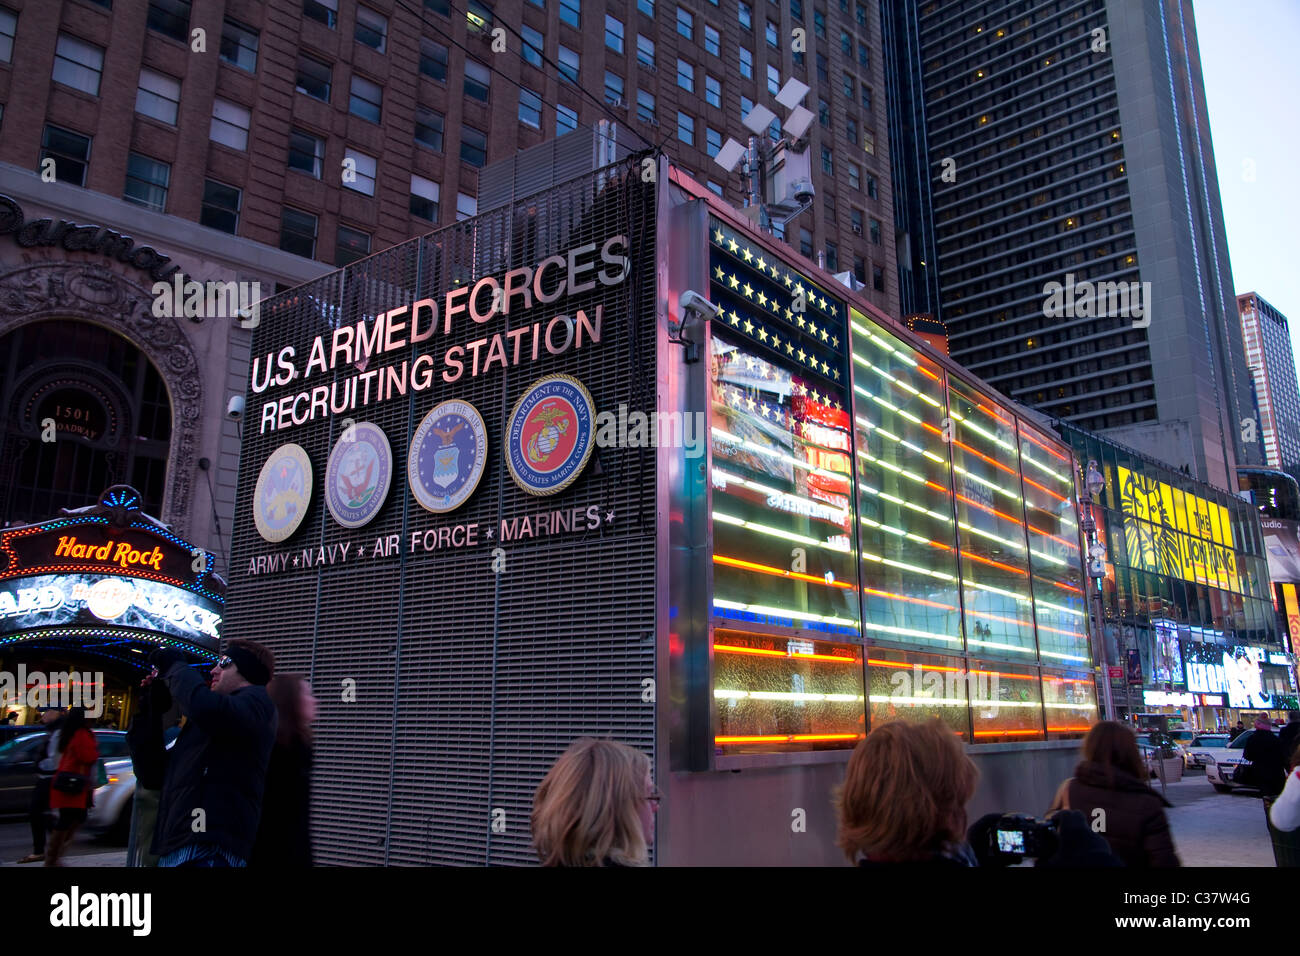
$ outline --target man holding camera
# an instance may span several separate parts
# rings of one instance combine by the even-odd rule
[[[274,658],[269,650],[251,641],[234,640],[210,674],[212,687],[174,649],[155,651],[153,665],[187,720],[167,757],[152,849],[160,866],[215,867],[245,867],[257,833],[268,761],[275,737],[277,718],[275,708],[265,689],[273,673]]]

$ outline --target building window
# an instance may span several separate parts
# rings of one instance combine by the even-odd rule
[[[339,224],[336,235],[336,244],[335,265],[342,267],[357,261],[369,255],[371,238],[367,233]]]
[[[348,146],[344,152],[343,184],[345,188],[371,196],[375,195],[376,188],[377,160]]]
[[[706,24],[704,27],[704,44],[706,52],[714,56],[720,56],[720,34],[718,30]]]
[[[721,109],[722,103],[722,93],[720,81],[711,75],[706,74],[706,102],[710,105]]]
[[[560,0],[560,21],[576,28],[580,28],[581,6],[581,0]]]
[[[190,0],[150,0],[147,17],[148,28],[186,44],[189,42],[189,24],[191,9]]]
[[[41,161],[50,158],[55,161],[55,175],[58,182],[80,186],[84,186],[91,142],[89,137],[48,124],[43,131]]]
[[[811,258],[813,254],[812,235],[807,229],[801,228],[799,232],[800,246],[800,253],[807,258]]]
[[[541,120],[542,100],[540,94],[525,87],[520,87],[519,111],[518,116],[521,123],[539,130],[541,129]]]
[[[825,217],[826,223],[834,224],[836,221],[836,198],[828,192],[823,195],[824,205]]]
[[[869,235],[871,243],[879,245],[881,241],[881,232],[882,224],[878,219],[872,218],[869,224]]]
[[[330,99],[332,75],[332,66],[301,53],[298,59],[296,86],[297,91],[328,103]]]
[[[695,89],[694,71],[694,67],[682,59],[678,58],[677,63],[677,85],[687,91],[693,93]]]
[[[637,0],[637,8],[639,12],[652,19],[654,18],[655,12],[655,0]]]
[[[818,99],[818,118],[821,125],[829,129],[831,124],[831,116],[829,104],[823,99]]]
[[[847,163],[848,179],[850,186],[855,189],[861,189],[860,169],[856,164]]]
[[[12,62],[12,56],[13,46],[16,29],[17,14],[0,6],[0,62]]]
[[[855,208],[851,208],[851,224],[852,230],[855,235],[862,235],[864,226],[864,214],[862,210]]]
[[[540,32],[524,24],[521,28],[522,46],[522,55],[525,62],[540,69],[543,65],[544,38]]]
[[[556,137],[560,136],[570,131],[576,130],[578,125],[578,116],[576,111],[562,105],[556,105]]]
[[[856,82],[853,76],[846,71],[843,75],[842,87],[844,96],[851,99],[854,95]]]
[[[779,72],[776,66],[769,64],[767,66],[767,84],[770,93],[774,95],[779,93],[780,87]]]
[[[642,35],[638,34],[637,39],[637,60],[638,64],[651,68],[655,68],[655,45],[653,41]]]
[[[738,18],[741,26],[747,30],[752,30],[752,18],[753,14],[752,7],[744,0],[739,0],[738,7]]]
[[[606,13],[605,24],[605,43],[607,47],[620,55],[624,53],[624,26],[622,21]]]
[[[874,132],[870,130],[863,130],[863,140],[862,145],[865,152],[871,155],[875,155],[874,140]]]
[[[127,171],[123,199],[129,202],[160,212],[164,211],[169,182],[170,170],[169,164],[157,161],[145,156],[132,152],[128,156]]]
[[[748,115],[752,111],[754,104],[752,100],[742,94],[740,99],[741,105],[741,116],[742,122]]]
[[[295,129],[291,131],[289,142],[288,167],[306,173],[314,178],[322,178],[325,140],[308,133]]]
[[[881,292],[885,291],[883,268],[876,266],[872,266],[872,284],[874,289]]]
[[[859,41],[858,48],[858,61],[860,65],[865,68],[869,68],[869,53],[866,43]]]
[[[693,15],[679,6],[676,10],[676,29],[678,34],[689,40],[693,41],[694,23]]]
[[[753,56],[752,52],[743,47],[739,47],[739,69],[741,77],[753,79]]]
[[[220,50],[220,59],[236,67],[255,74],[259,42],[259,32],[227,18],[224,22]]]
[[[477,202],[476,198],[463,193],[458,193],[457,206],[457,220],[461,221],[477,215]]]
[[[482,167],[486,163],[487,141],[487,133],[470,126],[462,124],[460,151],[461,160],[475,167]]]
[[[853,39],[849,32],[845,30],[841,30],[840,42],[842,53],[847,57],[851,58],[853,54]]]
[[[850,143],[858,144],[858,130],[857,121],[852,118],[846,118],[846,137]]]
[[[465,63],[465,72],[464,95],[488,103],[490,96],[490,84],[491,74],[489,68],[475,61],[467,59]]]
[[[354,74],[351,79],[351,87],[349,105],[349,112],[376,124],[380,123],[382,102],[382,89],[378,84]]]
[[[66,34],[58,34],[52,77],[55,82],[98,97],[102,73],[104,51],[99,47]]]
[[[867,26],[867,9],[863,4],[859,3],[856,6],[856,19],[858,24],[863,27]]]
[[[370,47],[381,53],[385,52],[388,21],[385,16],[365,6],[358,6],[354,34],[354,41]]]
[[[605,74],[604,92],[605,100],[612,105],[619,106],[624,105],[624,79],[607,70]]]
[[[653,125],[657,125],[655,114],[655,96],[650,92],[643,89],[637,89],[637,118],[642,122]]]
[[[558,46],[558,66],[561,79],[577,85],[580,66],[579,54],[563,45]]]
[[[779,35],[777,25],[768,19],[765,26],[765,38],[768,45],[774,49],[779,49]]]
[[[220,99],[214,99],[210,135],[212,141],[240,151],[246,151],[248,144],[248,134],[251,121],[250,111],[241,105]]]
[[[821,146],[821,153],[823,171],[828,174],[833,174],[833,164],[832,151],[829,146]]]
[[[722,185],[719,184],[709,179],[706,183],[706,187],[715,194],[720,197],[724,197],[724,191]]]
[[[231,234],[236,234],[242,194],[239,189],[211,180],[206,180],[201,208],[200,219],[201,225]]]
[[[177,123],[180,88],[180,81],[173,78],[142,67],[140,74],[135,108],[136,112],[173,126]]]
[[[337,0],[303,0],[303,16],[317,21],[332,29],[336,28],[337,18]]]
[[[466,7],[467,31],[468,35],[482,36],[491,33],[494,21],[494,16],[490,8],[477,0],[467,0]]]
[[[446,46],[437,43],[427,38],[422,38],[420,42],[420,54],[419,69],[421,73],[445,84],[447,76],[448,50]]]
[[[878,199],[878,191],[877,182],[874,176],[868,174],[866,191],[869,198]]]
[[[829,82],[828,62],[825,55],[818,53],[816,57],[816,72],[819,82],[825,86],[829,86]]]
[[[443,151],[444,127],[444,116],[426,107],[417,107],[415,114],[415,142],[439,152]]]
[[[797,22],[802,22],[804,14],[803,9],[802,0],[791,0],[790,5],[791,18]]]
[[[826,39],[826,18],[825,11],[814,9],[814,32],[815,36],[822,39]]]
[[[835,243],[828,241],[826,244],[826,266],[828,271],[832,273],[838,272],[838,249]]]
[[[409,212],[413,215],[433,223],[438,221],[439,210],[440,184],[416,175],[411,176]]]
[[[424,0],[424,7],[444,17],[450,17],[450,7],[449,0]]]
[[[863,108],[869,111],[872,109],[872,90],[864,83],[861,87],[861,101]]]
[[[695,118],[679,110],[677,116],[677,138],[684,143],[688,145],[694,145],[695,135]]]
[[[853,274],[856,280],[865,285],[866,281],[866,267],[865,262],[861,257],[854,255]]]
[[[279,248],[282,250],[308,258],[314,258],[318,221],[315,215],[287,207],[282,209],[282,217]]]
[[[716,157],[722,146],[722,134],[718,131],[706,126],[706,150],[709,157]]]

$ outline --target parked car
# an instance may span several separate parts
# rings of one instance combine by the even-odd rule
[[[35,783],[36,765],[42,757],[46,735],[43,731],[17,737],[0,746],[0,814],[27,813],[29,808]],[[96,729],[94,733],[101,758],[107,763],[125,757],[129,765],[129,756],[125,732]]]
[[[1225,793],[1245,785],[1233,779],[1237,768],[1249,764],[1241,754],[1254,730],[1247,730],[1236,736],[1225,748],[1202,750],[1210,757],[1206,767],[1207,779],[1216,791]]]
[[[94,791],[94,805],[88,813],[85,826],[88,831],[100,834],[109,841],[123,846],[129,837],[136,779],[129,754],[122,759],[105,760],[108,782]],[[164,743],[169,750],[179,732],[180,727],[172,727],[164,732]]]
[[[0,723],[0,744],[7,742],[17,737],[30,734],[40,729],[38,725],[17,725],[6,723]]]
[[[1227,749],[1232,739],[1232,735],[1224,733],[1197,734],[1186,747],[1189,760],[1188,766],[1206,767],[1210,761],[1212,754],[1220,754]]]

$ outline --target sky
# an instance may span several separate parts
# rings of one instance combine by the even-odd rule
[[[1300,359],[1300,246],[1296,231],[1300,221],[1300,183],[1296,174],[1300,155],[1300,2],[1296,0],[1193,0],[1208,110],[1225,221],[1235,293],[1257,292],[1288,318],[1294,356]]]

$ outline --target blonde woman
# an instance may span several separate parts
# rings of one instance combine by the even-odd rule
[[[648,846],[653,843],[654,817],[659,798],[652,785],[650,761],[643,753],[616,741],[582,738],[574,742],[551,768],[536,792],[531,820],[534,846],[542,866],[642,866],[648,864]]]

